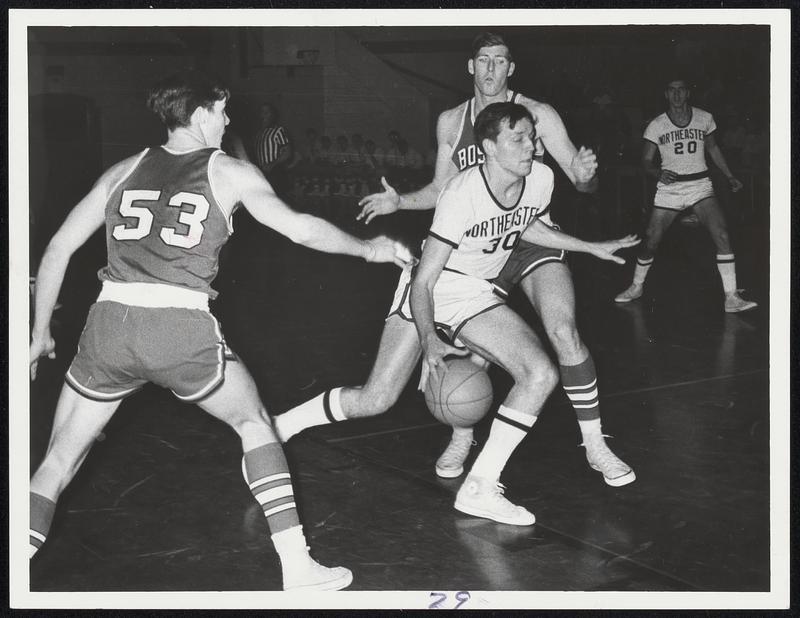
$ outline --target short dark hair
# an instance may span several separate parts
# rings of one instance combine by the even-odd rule
[[[484,138],[495,142],[502,129],[503,121],[507,121],[509,129],[513,129],[520,120],[528,119],[535,130],[535,124],[532,116],[528,109],[521,104],[509,102],[492,103],[483,109],[476,118],[474,126],[474,138],[481,149]]]
[[[511,48],[502,36],[498,34],[490,32],[482,32],[473,39],[472,46],[472,58],[475,58],[481,48],[502,45],[506,47],[508,51],[508,58],[509,62],[513,61],[511,50]]]
[[[670,83],[677,81],[682,81],[688,89],[691,89],[691,85],[692,81],[686,69],[679,67],[673,67],[665,73],[665,78],[663,81],[663,88],[666,89]]]
[[[158,115],[169,131],[190,125],[192,113],[199,107],[211,109],[217,101],[226,100],[231,97],[227,87],[220,82],[199,71],[192,69],[177,72],[159,81],[149,92],[147,103],[149,109]]]

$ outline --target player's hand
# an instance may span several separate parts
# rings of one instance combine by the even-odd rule
[[[356,217],[357,220],[363,220],[367,225],[375,216],[390,214],[399,210],[400,196],[392,186],[388,184],[385,177],[381,176],[381,182],[385,190],[381,193],[377,193],[366,196],[360,200],[358,204],[362,209]]]
[[[56,359],[55,348],[55,342],[49,333],[40,337],[34,337],[31,342],[30,349],[30,380],[35,380],[37,373],[39,359],[44,356],[51,359]]]
[[[592,150],[582,146],[573,158],[571,165],[572,171],[575,177],[575,184],[585,184],[592,180],[596,172],[598,166],[596,156]]]
[[[424,392],[431,372],[436,372],[441,379],[446,368],[444,360],[446,356],[466,356],[471,353],[466,348],[457,348],[444,342],[434,333],[428,336],[423,346],[421,373],[418,389]]]
[[[659,176],[658,181],[664,184],[670,184],[676,181],[678,175],[673,171],[665,169],[662,169]]]
[[[625,260],[621,257],[614,255],[619,250],[632,247],[642,242],[636,235],[629,235],[623,238],[606,241],[596,242],[590,243],[592,248],[589,252],[594,256],[607,261],[612,261],[618,264],[624,264]]]
[[[733,176],[728,178],[732,192],[737,192],[743,188],[743,183]]]
[[[402,268],[413,266],[417,261],[406,246],[383,235],[367,241],[368,251],[365,258],[368,262],[383,263],[393,263]]]

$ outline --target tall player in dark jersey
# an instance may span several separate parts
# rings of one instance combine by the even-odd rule
[[[183,401],[191,402],[232,427],[239,434],[244,452],[243,471],[252,493],[261,505],[281,561],[284,589],[330,590],[344,588],[353,580],[349,569],[323,567],[310,557],[296,508],[287,463],[253,379],[240,360],[228,351],[216,320],[208,310],[208,298],[217,295],[210,286],[217,273],[219,251],[232,232],[231,217],[240,203],[261,223],[301,244],[320,251],[360,256],[370,261],[403,263],[397,255],[400,247],[385,237],[362,242],[318,218],[297,213],[280,201],[255,165],[227,156],[219,149],[228,119],[225,109],[229,93],[223,86],[192,70],[169,77],[153,89],[147,103],[169,129],[166,145],[145,150],[112,166],[77,205],[48,245],[38,272],[30,356],[32,380],[41,356],[54,357],[55,344],[50,334],[50,321],[70,256],[105,223],[109,263],[99,273],[104,286],[90,312],[58,403],[47,453],[30,481],[30,536],[31,558],[45,541],[59,496],[77,471],[94,440],[124,399],[150,381],[171,390]]]
[[[385,192],[369,195],[361,200],[362,210],[357,217],[368,223],[376,216],[392,213],[399,209],[420,210],[433,208],[438,194],[448,179],[464,169],[483,162],[483,155],[475,141],[472,129],[475,116],[490,103],[513,100],[527,107],[535,121],[537,137],[579,191],[592,191],[595,184],[596,158],[591,150],[574,146],[558,113],[549,105],[508,90],[508,79],[516,69],[509,49],[502,36],[484,32],[474,40],[467,69],[474,77],[474,97],[439,116],[437,127],[438,150],[434,179],[429,185],[413,193],[400,195],[382,178]],[[635,481],[634,471],[608,449],[601,430],[596,372],[592,358],[577,330],[573,284],[563,251],[544,248],[521,241],[495,282],[495,292],[505,299],[514,285],[519,284],[542,320],[545,330],[558,358],[562,384],[576,412],[589,464],[602,471],[606,482],[616,487]],[[455,428],[450,443],[436,464],[437,475],[450,478],[461,475],[472,441],[472,428]]]

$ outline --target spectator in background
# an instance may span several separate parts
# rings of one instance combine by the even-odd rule
[[[311,128],[306,129],[305,140],[300,153],[302,160],[306,163],[314,163],[317,157],[320,147],[320,140],[316,130],[317,129]]]
[[[384,162],[384,151],[376,146],[375,142],[369,138],[364,144],[364,163],[366,167],[375,170],[379,170],[383,168]]]
[[[357,166],[363,166],[365,157],[364,142],[363,137],[358,133],[354,133],[351,137],[350,141],[349,158],[350,163]]]
[[[334,151],[331,138],[324,134],[320,139],[320,146],[316,153],[315,163],[318,165],[325,166],[332,165],[334,161]]]
[[[349,149],[350,151],[349,141],[346,135],[342,134],[336,138],[336,146],[333,150],[333,164],[336,166],[343,166],[349,164]]]
[[[292,147],[287,133],[283,127],[278,124],[278,115],[277,110],[271,103],[264,103],[261,107],[261,127],[256,137],[254,146],[255,162],[279,196],[285,196],[288,188],[286,167],[292,158]]]

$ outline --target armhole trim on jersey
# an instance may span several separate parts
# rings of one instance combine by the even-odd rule
[[[457,136],[454,140],[452,146],[451,151],[449,157],[451,160],[455,153],[458,145],[462,136],[464,129],[466,117],[468,112],[471,107],[472,98],[466,102],[465,110],[462,115]]]
[[[644,140],[649,142],[657,146],[658,146],[658,143],[656,142],[655,141],[643,136],[643,138]]]
[[[149,152],[150,148],[148,147],[143,150],[139,155],[136,160],[128,171],[121,177],[119,181],[115,183],[108,193],[108,197],[109,199],[114,192],[135,170],[138,166],[146,154]]]
[[[453,241],[437,234],[433,231],[429,231],[428,235],[450,246],[455,249],[459,248],[459,243]]]
[[[221,202],[218,197],[215,185],[211,171],[213,163],[218,155],[225,152],[219,149],[212,152],[208,160],[207,175],[209,184],[213,196],[217,206],[224,216],[229,234],[233,233],[233,227],[232,220],[233,210],[231,213],[227,213],[222,206]]]

